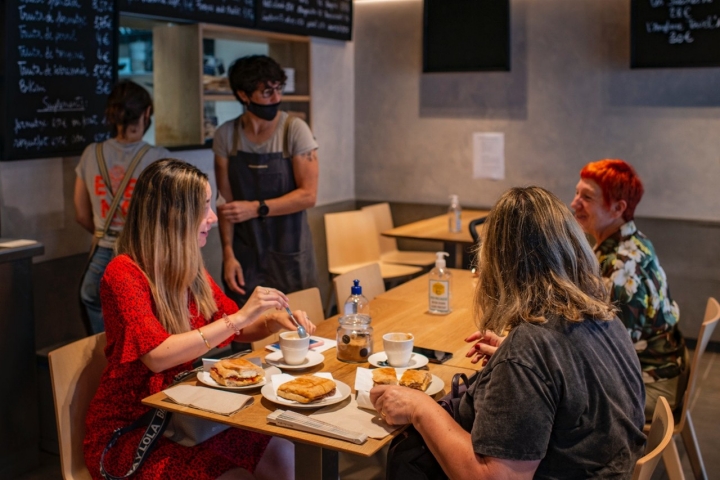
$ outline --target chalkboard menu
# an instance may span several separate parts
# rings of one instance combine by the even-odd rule
[[[510,70],[510,9],[509,0],[424,0],[423,48],[423,72],[452,72]]]
[[[119,0],[119,9],[123,12],[135,13],[173,19],[183,19],[196,22],[212,23],[243,27],[255,27],[255,0]]]
[[[636,68],[667,67],[691,67],[720,66],[720,0],[632,0],[631,25],[631,67]]]
[[[103,122],[107,97],[115,81],[117,16],[114,0],[18,0],[4,2],[4,31],[3,35],[4,67],[2,123],[2,160],[9,160],[78,154],[91,142],[105,140],[108,136],[108,130]]]
[[[346,40],[350,40],[352,31],[352,0],[258,0],[257,27],[261,29],[281,32]]]

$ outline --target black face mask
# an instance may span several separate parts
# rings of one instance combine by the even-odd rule
[[[280,102],[274,104],[264,105],[260,104],[250,101],[246,108],[250,112],[263,120],[270,121],[274,119],[278,113]]]

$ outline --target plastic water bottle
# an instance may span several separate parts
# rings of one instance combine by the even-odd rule
[[[447,252],[437,252],[435,266],[429,273],[429,301],[428,310],[430,314],[444,315],[451,312],[451,300],[452,274],[446,267],[446,262],[444,257],[449,255]]]
[[[345,302],[343,311],[345,315],[359,314],[370,315],[369,301],[366,297],[362,295],[362,288],[358,279],[355,279],[351,288],[351,294]]]
[[[449,232],[454,233],[459,233],[461,230],[461,207],[459,203],[458,196],[454,194],[450,196],[451,203],[448,209],[448,216]]]

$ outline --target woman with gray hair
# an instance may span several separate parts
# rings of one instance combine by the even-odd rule
[[[566,479],[628,477],[644,448],[644,392],[639,362],[624,328],[609,303],[596,258],[568,208],[550,192],[538,187],[512,188],[501,197],[489,215],[480,255],[480,279],[475,295],[476,317],[481,339],[470,354],[493,354],[459,405],[459,424],[426,394],[398,386],[377,386],[370,393],[375,407],[390,424],[413,423],[449,478],[541,478]]]

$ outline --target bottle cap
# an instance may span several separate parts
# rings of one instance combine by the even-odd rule
[[[455,194],[451,194],[449,197],[451,201],[452,204],[456,204],[459,203],[459,199],[458,195]]]
[[[362,287],[360,286],[360,282],[358,279],[354,279],[356,280],[353,280],[353,286],[351,286],[351,295],[362,295]]]
[[[438,268],[445,268],[446,266],[446,261],[444,257],[450,255],[446,252],[436,252],[436,259],[435,266]]]

